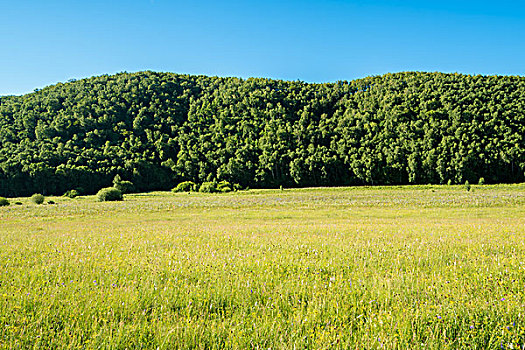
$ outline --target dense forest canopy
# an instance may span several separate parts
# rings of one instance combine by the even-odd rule
[[[476,182],[482,177],[488,182],[523,182],[525,177],[525,78],[516,76],[474,76],[454,74],[407,72],[371,77],[354,81],[320,84],[262,79],[245,79],[148,72],[95,77],[51,86],[24,96],[0,97],[0,196],[21,196],[39,192],[46,194],[61,194],[73,188],[81,188],[88,194],[111,184],[114,175],[133,182],[138,191],[173,188],[180,181],[228,181],[250,187],[309,186],[368,184],[399,184]]]

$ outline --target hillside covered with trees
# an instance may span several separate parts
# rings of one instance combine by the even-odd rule
[[[473,76],[454,74],[408,72],[384,75],[348,82],[313,84],[262,79],[246,79],[181,75],[169,73],[141,72],[94,77],[51,86],[24,96],[0,97],[0,196],[23,196],[38,192],[46,194],[61,194],[73,188],[82,188],[87,194],[111,184],[115,175],[133,182],[138,191],[173,188],[179,181],[228,181],[253,188],[379,184],[462,183],[467,180],[475,184],[482,176],[487,183],[506,182],[521,182],[525,180],[525,78],[514,76]]]

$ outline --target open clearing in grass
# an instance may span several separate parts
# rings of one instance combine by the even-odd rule
[[[442,348],[520,348],[525,342],[525,185],[521,185],[476,186],[468,193],[463,186],[367,187],[287,190],[263,190],[221,194],[155,192],[125,196],[125,202],[96,202],[94,197],[50,198],[58,204],[37,206],[24,197],[10,200],[24,203],[0,208],[0,348],[217,348]]]

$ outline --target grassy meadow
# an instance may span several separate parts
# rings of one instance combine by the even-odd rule
[[[178,193],[160,192],[126,195],[124,202],[96,202],[95,197],[64,198],[50,197],[56,204],[34,205],[26,198],[10,199],[12,205],[0,208],[0,349],[186,349],[270,349],[523,349],[525,345],[525,185],[472,186],[470,193],[462,186],[363,187],[287,190],[255,190],[225,194]]]

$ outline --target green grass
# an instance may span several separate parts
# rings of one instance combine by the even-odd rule
[[[0,208],[0,348],[93,349],[175,348],[344,349],[459,349],[522,348],[525,343],[525,185],[475,186],[468,193],[463,186],[366,187],[287,190],[262,190],[222,194],[180,193],[158,192],[125,196],[124,202],[96,202],[96,197],[48,197],[58,204],[34,206],[28,198],[14,198],[9,201],[24,203]]]

